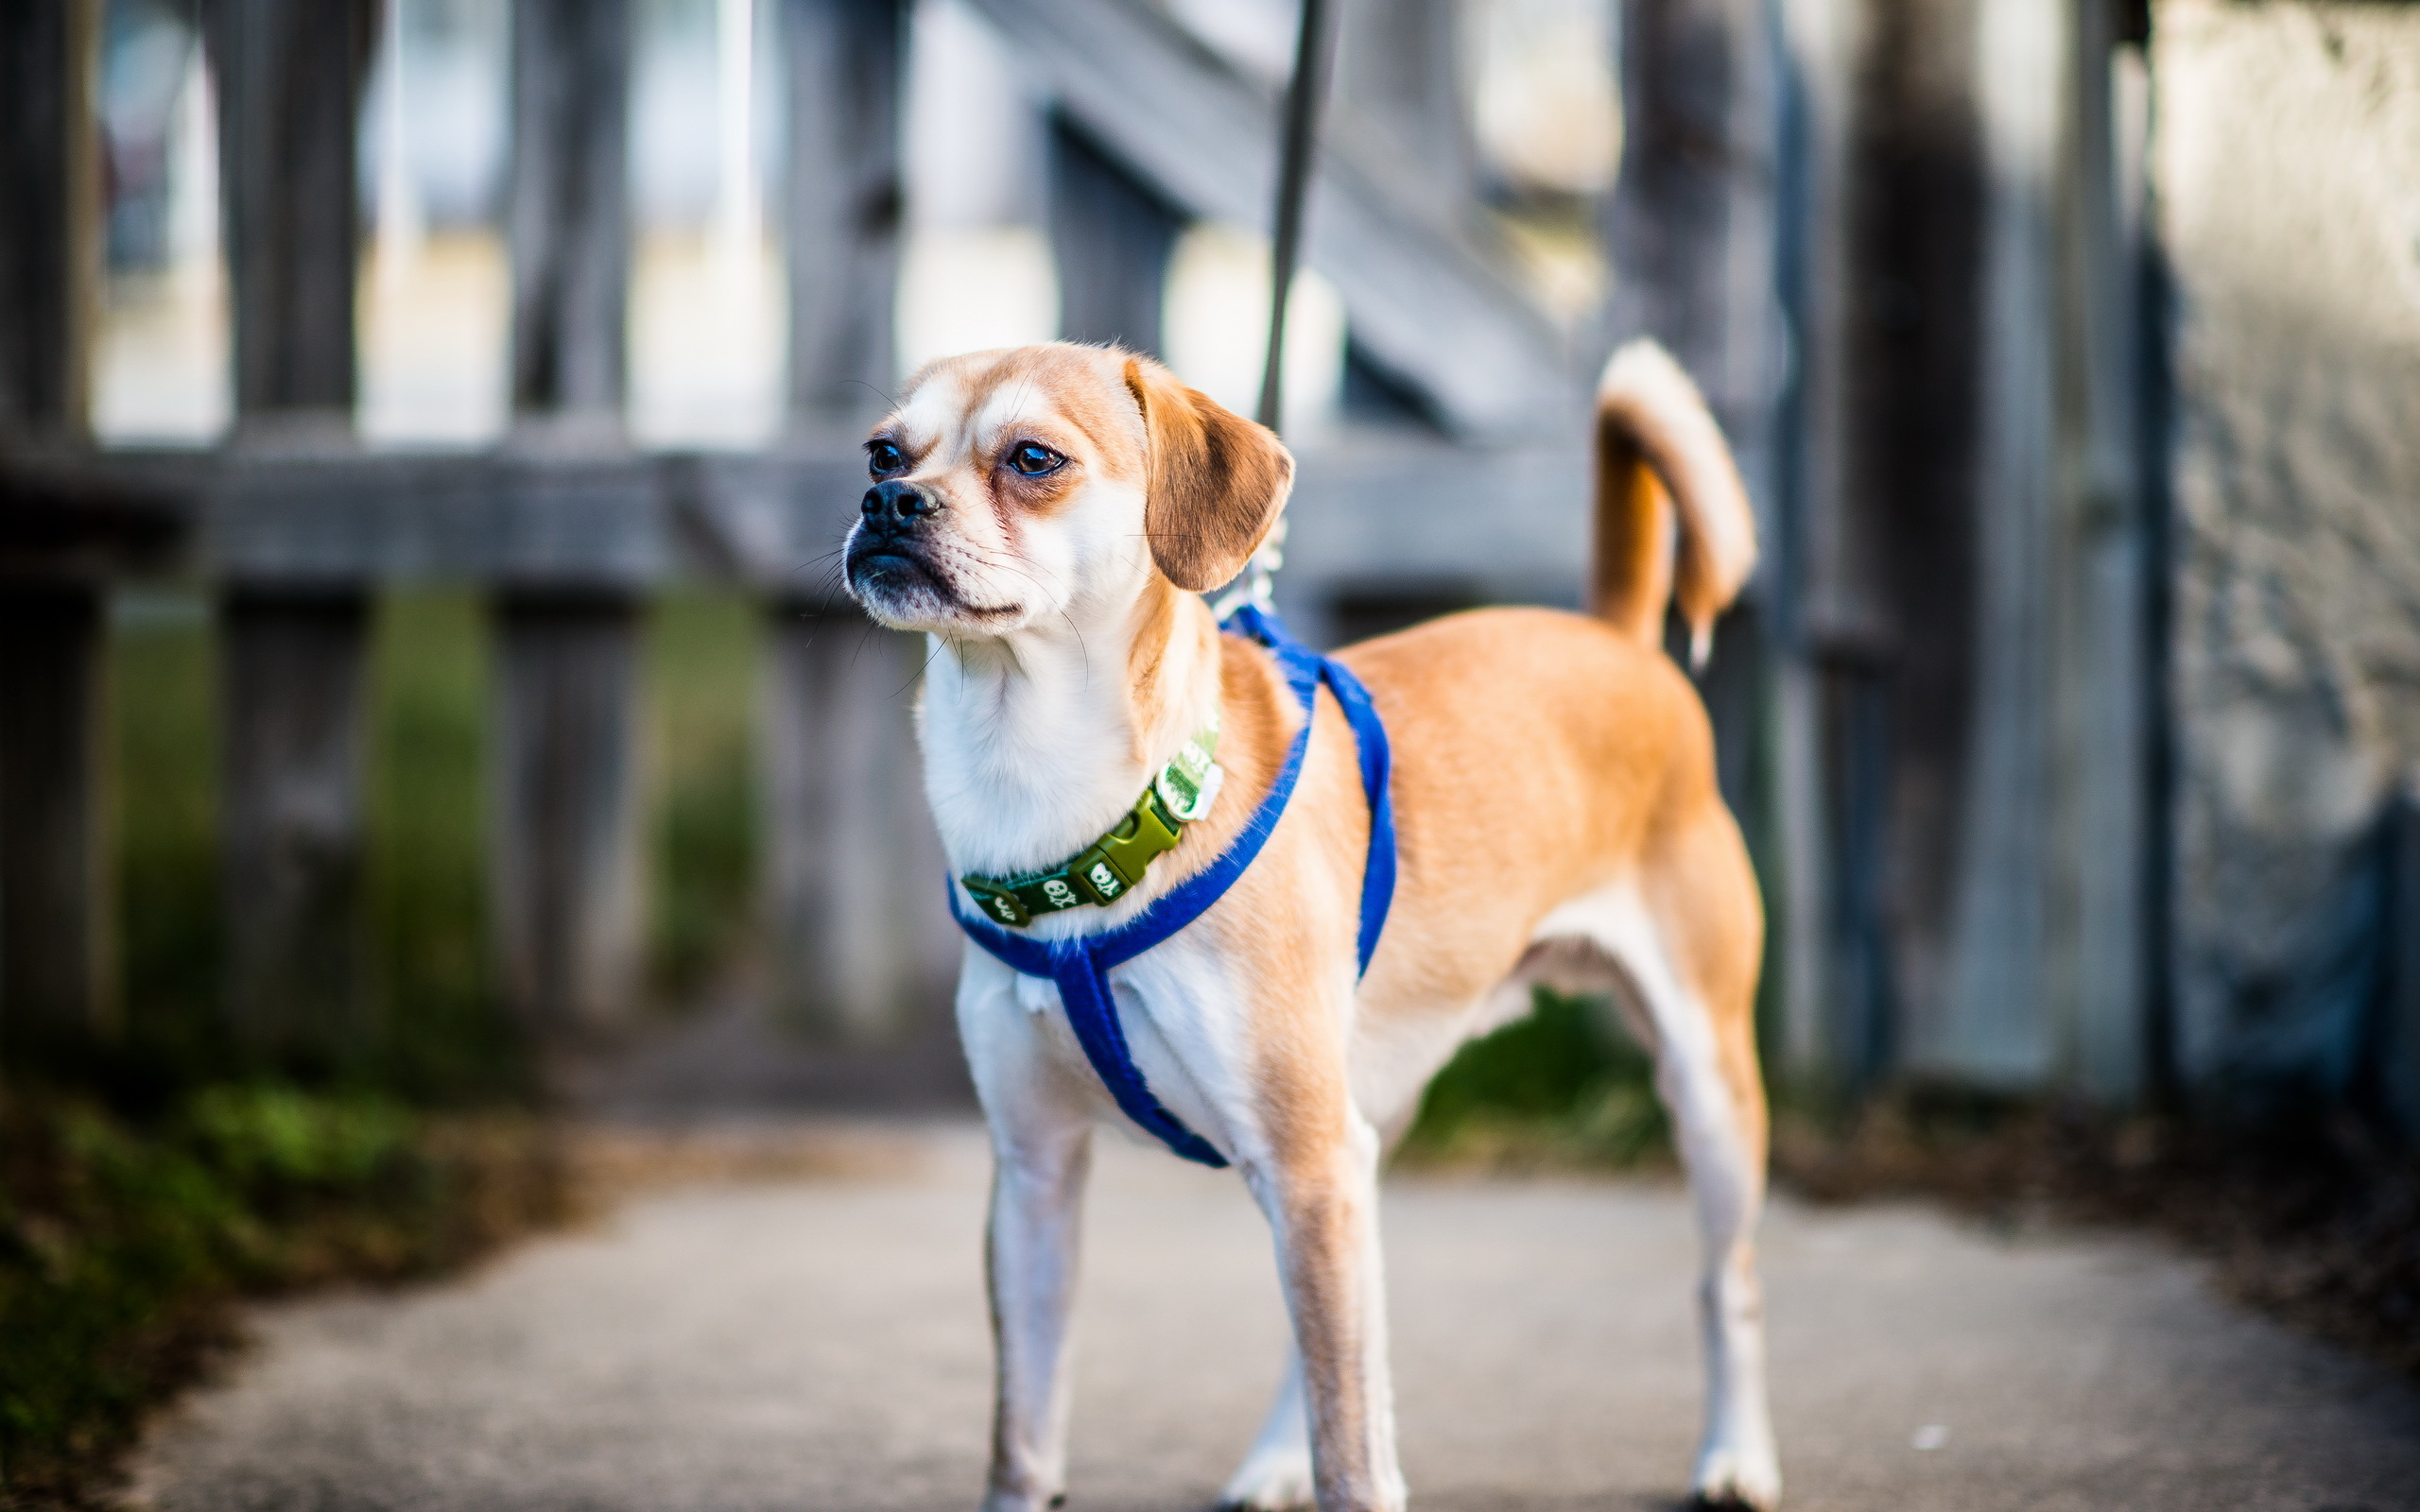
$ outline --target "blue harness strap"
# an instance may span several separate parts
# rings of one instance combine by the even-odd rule
[[[1391,757],[1384,726],[1363,685],[1344,667],[1292,640],[1273,616],[1247,604],[1229,617],[1228,627],[1250,637],[1272,652],[1305,715],[1270,791],[1229,847],[1204,869],[1180,883],[1123,925],[1098,934],[1049,940],[1016,934],[965,911],[956,881],[949,885],[953,916],[970,938],[1016,972],[1055,982],[1078,1042],[1121,1111],[1184,1159],[1218,1168],[1228,1165],[1226,1157],[1161,1105],[1136,1065],[1119,1022],[1107,973],[1190,924],[1223,896],[1259,853],[1288,805],[1305,765],[1319,685],[1327,685],[1354,729],[1372,825],[1362,889],[1357,947],[1358,969],[1366,973],[1391,906],[1395,876],[1395,847],[1390,789]]]

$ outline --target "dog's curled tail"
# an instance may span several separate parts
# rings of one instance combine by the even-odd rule
[[[1730,450],[1695,384],[1659,344],[1639,338],[1615,352],[1599,382],[1596,403],[1596,497],[1591,603],[1596,613],[1647,646],[1660,646],[1668,604],[1675,604],[1690,629],[1691,665],[1703,665],[1710,647],[1712,621],[1736,596],[1754,566],[1757,554],[1754,520]]]

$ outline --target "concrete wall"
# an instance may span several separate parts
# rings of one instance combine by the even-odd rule
[[[2379,1052],[2374,1023],[2387,951],[2377,817],[2394,789],[2420,770],[2420,5],[2244,4],[2170,0],[2156,10],[2154,166],[2159,234],[2175,279],[2171,685],[2175,716],[2174,1064],[2204,1093],[2355,1092]]]

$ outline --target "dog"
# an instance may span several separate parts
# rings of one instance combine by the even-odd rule
[[[1688,678],[1661,649],[1669,610],[1685,621],[1694,658],[1755,562],[1755,528],[1730,453],[1695,387],[1660,347],[1634,342],[1610,362],[1597,394],[1592,614],[1492,608],[1442,618],[1339,653],[1376,704],[1391,741],[1398,874],[1392,911],[1366,974],[1357,978],[1357,906],[1372,824],[1352,729],[1332,696],[1320,695],[1298,785],[1258,856],[1205,915],[1110,974],[1132,1058],[1166,1108],[1236,1164],[1276,1236],[1295,1349],[1276,1402],[1223,1497],[1235,1508],[1401,1509],[1375,1208],[1381,1160],[1458,1045],[1529,1010],[1533,984],[1613,991],[1628,1024],[1652,1051],[1705,1244],[1700,1299],[1710,1391],[1692,1491],[1701,1505],[1773,1508],[1781,1486],[1768,1409],[1753,1232],[1763,1197],[1767,1117],[1752,1022],[1764,920],[1739,830],[1718,793],[1710,723]],[[1244,570],[1286,505],[1294,461],[1276,437],[1185,386],[1157,362],[1113,348],[1057,343],[956,356],[925,367],[865,443],[873,483],[843,551],[848,591],[876,622],[932,641],[917,714],[927,797],[954,872],[995,877],[1051,866],[1105,835],[1196,731],[1215,730],[1224,790],[1122,896],[1033,919],[1022,932],[1047,940],[1117,926],[1223,853],[1270,790],[1305,715],[1268,649],[1221,631],[1203,595]],[[985,1512],[1037,1512],[1063,1500],[1069,1396],[1067,1329],[1092,1128],[1119,1116],[1048,982],[1018,973],[969,942],[955,1009],[995,1154],[987,1248],[998,1388]]]

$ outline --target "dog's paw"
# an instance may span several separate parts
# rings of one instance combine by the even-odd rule
[[[995,1489],[987,1494],[979,1512],[1044,1512],[1063,1507],[1066,1502],[1064,1491],[1046,1495],[1005,1491]]]
[[[1310,1461],[1307,1452],[1284,1452],[1253,1455],[1234,1474],[1219,1500],[1219,1512],[1313,1512],[1316,1503]]]
[[[1712,1451],[1701,1457],[1687,1506],[1691,1512],[1776,1512],[1782,1497],[1779,1471],[1770,1455],[1744,1454],[1726,1451]]]

